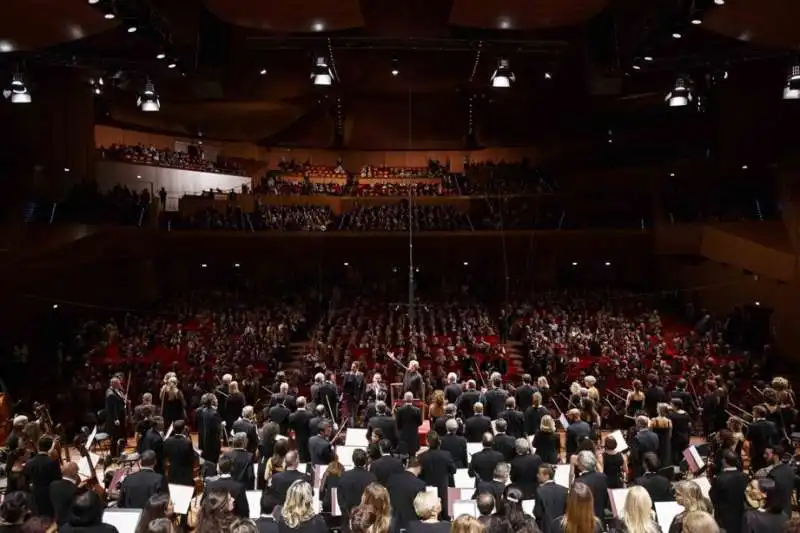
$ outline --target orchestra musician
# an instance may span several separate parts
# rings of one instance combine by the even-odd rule
[[[194,484],[194,470],[197,463],[197,456],[191,441],[186,432],[186,426],[184,420],[178,420],[173,423],[173,430],[171,435],[165,440],[163,450],[165,463],[167,466],[166,470],[169,483],[191,486]]]
[[[217,410],[217,400],[215,394],[205,394],[201,399],[201,406],[196,412],[196,425],[198,432],[198,445],[202,453],[202,458],[213,463],[217,463],[221,452],[221,444],[220,439],[225,429],[221,418]]]
[[[134,407],[132,418],[135,430],[138,434],[142,432],[138,429],[140,425],[145,420],[156,414],[156,407],[152,401],[152,393],[147,392],[142,395],[142,403]]]
[[[311,432],[310,423],[312,419],[312,415],[307,409],[306,397],[300,396],[296,400],[297,410],[289,416],[289,427],[293,432],[298,454],[301,462],[306,463],[310,461],[308,445],[308,442],[312,434]]]
[[[417,360],[411,360],[409,363],[403,379],[403,391],[412,393],[413,397],[419,399],[423,399],[424,391],[424,383],[423,378],[419,370],[419,364]]]
[[[365,385],[364,374],[360,371],[358,362],[353,362],[350,371],[346,372],[344,376],[343,387],[343,395],[345,403],[352,426],[355,426],[356,416],[360,406],[365,389]]]
[[[234,480],[244,484],[247,490],[253,490],[255,486],[255,474],[252,467],[254,460],[253,454],[246,449],[248,439],[246,433],[234,433],[232,440],[232,450],[224,455],[231,460],[231,475]]]
[[[164,474],[163,461],[163,447],[164,443],[163,436],[163,432],[164,420],[159,416],[153,416],[144,424],[148,427],[137,443],[137,452],[141,455],[146,451],[151,450],[156,456],[156,462],[153,469],[158,473]]]
[[[20,446],[21,439],[25,428],[29,421],[28,417],[23,415],[18,415],[13,418],[13,427],[6,440],[5,445],[9,452],[17,450]]]
[[[232,429],[233,433],[244,433],[247,437],[247,443],[246,448],[248,452],[255,453],[258,445],[258,435],[257,426],[255,422],[255,417],[253,405],[248,405],[243,408],[240,418],[233,424]]]
[[[23,471],[24,478],[27,482],[32,498],[33,509],[36,515],[53,516],[54,511],[50,497],[50,484],[62,478],[58,462],[50,456],[50,452],[54,444],[53,438],[47,436],[43,436],[38,439],[37,446],[37,454],[26,461]]]
[[[462,393],[462,387],[460,383],[458,383],[458,375],[451,371],[447,376],[447,384],[444,389],[444,394],[447,404],[453,404],[457,406],[458,400]]]
[[[318,374],[317,377],[322,376],[322,379],[314,393],[313,400],[315,404],[324,406],[328,410],[328,415],[331,419],[335,419],[338,411],[338,394],[336,385],[333,381],[333,375],[325,376],[322,374]]]
[[[173,374],[162,387],[160,393],[160,397],[164,422],[164,426],[169,427],[175,420],[185,420],[186,415],[185,406],[185,400],[182,392],[178,386],[178,380]]]
[[[296,400],[294,396],[289,393],[289,384],[286,382],[281,382],[278,389],[278,393],[273,394],[270,399],[270,407],[273,407],[279,404],[285,405],[292,413],[296,408]]]
[[[118,457],[120,452],[118,444],[118,439],[125,439],[126,400],[119,377],[115,377],[110,380],[110,385],[105,394],[105,431],[110,437],[110,445],[112,457]]]
[[[420,409],[413,405],[414,395],[409,391],[404,394],[404,404],[396,410],[395,417],[397,428],[399,443],[405,444],[406,450],[409,456],[413,456],[419,448],[419,442],[418,429],[422,424],[422,414]]]
[[[328,465],[334,459],[335,455],[330,441],[332,433],[332,425],[326,420],[318,423],[318,434],[310,438],[308,444],[311,465]]]

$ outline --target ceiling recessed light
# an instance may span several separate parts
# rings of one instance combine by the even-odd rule
[[[635,64],[631,67],[635,70],[641,70],[641,66],[637,64]]]
[[[749,168],[747,164],[745,164],[741,166],[741,169],[744,170],[748,170],[748,168]]]
[[[0,53],[8,53],[13,52],[15,48],[13,43],[9,41],[5,40],[1,40],[3,41],[0,41]]]
[[[702,24],[702,20],[698,15],[694,15],[691,20],[691,24],[696,25],[700,25]]]
[[[501,19],[499,23],[499,27],[502,29],[508,29],[511,27],[511,23],[509,19],[503,18],[505,19]]]
[[[260,75],[265,75],[267,73],[267,69],[261,69],[260,71]]]
[[[682,38],[682,34],[681,33],[676,31],[672,33],[672,37],[675,39],[680,39]]]
[[[545,72],[544,77],[547,81],[548,80],[552,79],[552,74],[549,72]]]
[[[322,23],[318,22],[316,23],[314,23],[312,27],[314,31],[321,32],[319,31],[323,31],[324,27],[324,26]]]
[[[207,268],[207,264],[203,263],[202,265],[201,263],[201,268]]]
[[[66,168],[65,166],[64,171],[66,173],[70,172],[70,170],[67,166]]]
[[[651,62],[653,61],[653,56],[649,55],[646,55],[643,57],[644,61]]]
[[[88,0],[88,4],[93,5],[98,4],[100,0]]]
[[[174,62],[172,62],[168,64],[168,68],[171,69],[172,69],[176,68],[177,64]]]
[[[469,264],[469,262],[468,261],[464,261],[463,264],[464,266],[468,266]]]
[[[130,26],[127,28],[127,32],[130,33],[134,33],[137,31],[137,27],[135,26]]]
[[[138,178],[136,179],[142,179],[142,176],[140,175],[135,176]]]
[[[397,68],[393,68],[391,71],[391,73],[393,76],[397,76],[399,74],[399,70]]]
[[[156,56],[157,59],[161,60],[166,58],[166,54],[162,52],[160,54],[159,52]]]
[[[578,266],[578,262],[572,262],[572,266]]]
[[[669,175],[670,177],[674,177],[676,176],[675,172],[670,172]]]
[[[724,0],[714,0],[715,5],[722,6],[720,5],[725,5],[726,1]]]
[[[605,262],[605,266],[611,266],[611,262],[607,261]]]
[[[115,18],[115,14],[111,12],[109,12],[104,14],[104,18],[108,20],[114,19]]]
[[[343,262],[343,266],[348,267],[349,267],[349,262]]]

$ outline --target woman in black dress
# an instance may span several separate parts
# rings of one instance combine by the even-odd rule
[[[627,461],[625,456],[617,451],[618,443],[614,437],[607,437],[604,442],[604,450],[602,454],[602,472],[606,475],[608,482],[608,488],[613,489],[624,488],[624,483],[623,472],[627,471],[626,466]]]
[[[177,420],[186,420],[185,403],[183,394],[178,385],[178,381],[175,376],[171,376],[163,386],[160,393],[160,398],[163,409],[164,427],[167,428]]]
[[[536,454],[540,456],[545,463],[554,464],[558,464],[560,452],[560,440],[559,435],[556,431],[554,419],[549,415],[542,416],[539,430],[535,435],[532,444],[536,450]]]
[[[659,440],[658,454],[660,461],[662,467],[672,466],[672,460],[671,445],[672,437],[672,422],[668,417],[670,406],[665,403],[658,403],[656,408],[659,415],[651,419],[650,424],[651,430],[658,436]]]

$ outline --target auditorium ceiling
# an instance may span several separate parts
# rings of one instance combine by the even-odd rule
[[[717,7],[714,0],[492,0],[402,0],[99,0],[93,6],[86,0],[9,0],[0,19],[0,66],[6,72],[21,71],[42,85],[51,67],[70,67],[88,82],[102,76],[106,83],[96,105],[99,121],[188,136],[251,141],[267,145],[326,146],[341,144],[357,148],[458,148],[468,145],[540,143],[618,135],[629,127],[656,129],[674,124],[662,101],[677,75],[689,75],[700,85],[711,87],[722,81],[747,88],[754,76],[780,87],[789,61],[800,42],[800,3],[795,0],[729,1]],[[136,95],[149,77],[162,100],[161,113],[141,113],[135,106]],[[327,57],[336,77],[332,88],[313,87],[310,73],[316,56]],[[507,59],[516,81],[510,90],[492,90],[488,83],[500,59]],[[696,14],[703,24],[689,23]]]

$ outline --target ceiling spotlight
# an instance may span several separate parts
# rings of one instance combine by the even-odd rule
[[[98,4],[100,0],[88,0],[88,4],[93,5],[94,5]]]
[[[266,75],[267,71],[267,69],[261,69],[259,73],[261,74],[259,75]]]
[[[463,266],[468,266],[469,264],[469,262],[468,261],[464,261],[463,264]]]
[[[637,64],[633,64],[632,67],[635,70],[641,70],[641,66]]]
[[[2,40],[1,42],[0,40],[0,53],[9,53],[14,51],[15,49],[15,45],[11,42],[6,40]]]
[[[392,76],[398,76],[399,74],[399,70],[396,68],[392,68],[391,72]]]
[[[648,62],[652,62],[654,60],[653,56],[649,55],[646,55],[643,57],[644,61]]]
[[[672,33],[673,40],[674,39],[681,39],[682,37],[682,33],[678,31],[676,31]]]
[[[323,56],[316,57],[314,68],[312,69],[311,78],[314,86],[331,86],[333,82],[333,74],[328,64],[328,60]]]
[[[547,80],[551,80],[552,78],[552,74],[549,72],[545,72],[544,77]]]
[[[100,95],[102,92],[101,88],[98,86],[96,86],[93,91],[95,95]]]
[[[166,54],[162,52],[161,52],[156,55],[156,57],[157,59],[162,60],[166,58]]]
[[[324,26],[322,23],[318,22],[316,23],[314,23],[312,27],[314,31],[318,32],[323,31],[324,27]]]
[[[238,268],[240,267],[240,263],[234,263],[234,268]]]
[[[611,266],[611,262],[607,261],[604,263],[606,267],[607,267]]]
[[[158,112],[160,109],[160,101],[158,95],[155,91],[153,83],[148,79],[145,84],[144,89],[137,99],[137,106],[144,112]]]
[[[675,172],[670,172],[669,175],[670,177],[674,177],[676,176]]]
[[[343,266],[348,267],[349,267],[349,262],[345,262],[347,261],[343,262]]]
[[[748,168],[749,168],[747,164],[745,164],[741,166],[741,169],[744,170],[748,170]]]
[[[578,266],[578,262],[572,262],[572,266]]]
[[[172,69],[176,68],[177,64],[173,61],[168,64],[168,68],[171,69]]]
[[[509,19],[507,18],[502,18],[499,23],[499,27],[502,29],[508,29],[511,27],[511,23]]]
[[[107,12],[104,14],[104,18],[108,20],[111,20],[115,18],[115,14],[112,12]]]
[[[714,4],[720,6],[725,5],[726,1],[724,0],[714,0]]]
[[[201,268],[207,268],[207,264],[203,263],[201,264]]]
[[[699,14],[694,14],[690,20],[690,21],[692,25],[701,25],[703,21]]]
[[[133,25],[132,25],[128,27],[127,30],[128,33],[134,33],[137,31],[137,27]]]
[[[65,166],[64,171],[65,173],[69,173],[70,172],[70,168],[66,167]]]
[[[671,107],[686,107],[694,100],[691,90],[686,85],[684,78],[678,78],[673,89],[666,95],[665,100],[669,105]]]
[[[796,64],[790,69],[786,84],[783,93],[783,99],[788,100],[796,100],[800,99],[800,64]]]
[[[15,74],[12,79],[10,88],[3,91],[4,98],[11,100],[10,101],[15,104],[24,104],[31,103],[32,100],[30,92],[25,84],[21,74]]]
[[[515,83],[515,74],[510,70],[508,59],[498,59],[498,66],[490,78],[491,86],[495,88],[509,88],[514,81]]]

